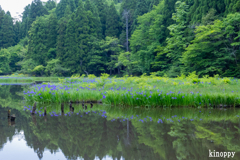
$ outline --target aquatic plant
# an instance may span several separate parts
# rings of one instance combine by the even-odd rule
[[[25,91],[24,95],[27,101],[34,101],[47,103],[74,102],[88,101],[99,102],[112,105],[152,107],[182,107],[186,106],[197,107],[227,107],[231,106],[235,107],[240,105],[240,97],[238,92],[239,88],[237,79],[211,77],[197,78],[196,80],[196,75],[193,73],[185,79],[181,78],[151,77],[146,76],[138,77],[108,78],[108,74],[104,74],[99,78],[97,78],[92,75],[87,78],[79,76],[67,79],[60,84],[46,84],[36,85],[29,89],[31,91]]]

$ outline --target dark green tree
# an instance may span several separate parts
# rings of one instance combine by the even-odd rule
[[[69,3],[69,1],[67,0],[61,0],[58,4],[56,8],[56,14],[58,18],[59,19],[63,17],[67,6]]]
[[[47,29],[47,34],[46,32],[47,36],[47,41],[46,46],[48,50],[48,59],[55,59],[56,57],[56,49],[57,33],[57,17],[55,12],[53,11],[49,16],[47,22],[48,20]]]
[[[98,38],[102,39],[103,35],[102,34],[102,29],[101,25],[102,26],[99,16],[98,10],[95,5],[95,4],[90,2],[90,0],[86,0],[85,3],[84,7],[86,11],[91,11],[92,13],[92,21],[91,19],[92,23],[96,24],[95,25],[95,26],[94,30],[95,28],[97,35]]]
[[[98,10],[99,15],[102,27],[102,33],[103,37],[105,37],[106,25],[106,21],[108,10],[108,5],[107,5],[105,0],[94,0],[94,2]]]
[[[21,37],[20,31],[21,27],[21,22],[17,21],[16,21],[13,27],[14,32],[15,36],[14,42],[15,41],[17,43],[20,41]]]
[[[75,14],[73,13],[67,24],[66,35],[64,43],[65,51],[64,56],[63,54],[61,62],[62,60],[63,67],[68,68],[70,69],[70,73],[76,73],[77,70],[76,67],[78,64],[76,62],[76,54],[77,46],[75,34],[75,21],[72,19],[75,18]]]
[[[50,11],[51,10],[55,8],[56,8],[56,4],[54,0],[48,0],[46,3],[45,7]]]
[[[29,20],[30,14],[30,9],[31,5],[30,4],[28,5],[24,8],[24,12],[22,14],[22,20],[20,32],[21,36],[21,38],[23,38],[27,35],[28,35],[29,28],[31,24],[30,24]]]
[[[57,58],[61,61],[59,62],[63,62],[64,59],[63,58],[64,53],[65,55],[66,49],[65,39],[67,39],[66,35],[67,25],[69,21],[69,20],[71,17],[71,13],[70,6],[68,5],[65,12],[64,17],[63,17],[58,21],[57,32],[58,36],[57,37],[57,45],[56,49],[57,53]]]
[[[16,44],[15,41],[15,34],[13,28],[13,22],[12,18],[10,14],[10,12],[7,12],[4,16],[2,20],[1,26],[0,27],[1,28],[0,33],[0,48],[6,48],[11,46],[15,44]]]
[[[120,17],[117,12],[117,11],[113,2],[112,2],[109,8],[106,21],[106,30],[105,35],[111,37],[119,37],[121,25],[120,27]]]
[[[75,34],[77,45],[76,47],[75,60],[76,65],[75,66],[78,72],[82,74],[82,73],[86,72],[87,68],[87,52],[89,48],[88,47],[88,42],[90,37],[90,33],[91,29],[89,25],[90,24],[88,18],[90,16],[91,12],[89,11],[85,11],[82,0],[80,0],[79,3],[76,13],[75,20],[74,18],[75,24]],[[94,31],[91,32],[94,33]]]
[[[48,14],[47,8],[43,6],[42,2],[40,1],[42,0],[33,0],[30,7],[30,12],[28,25],[29,27],[27,28],[31,28],[30,27],[34,20],[35,22],[36,18],[47,14]]]
[[[135,29],[136,29],[137,25],[137,20],[138,16],[142,16],[144,14],[148,12],[150,4],[150,1],[148,0],[138,0],[136,6],[136,7],[133,14],[133,24],[131,26],[131,32],[132,34]]]

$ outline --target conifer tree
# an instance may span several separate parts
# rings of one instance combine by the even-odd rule
[[[112,2],[109,8],[106,21],[106,31],[105,35],[111,37],[119,37],[120,31],[120,16],[119,16],[115,7],[114,2]]]
[[[6,48],[11,46],[15,44],[15,36],[13,28],[13,23],[12,18],[9,11],[4,15],[4,16],[2,21],[0,33],[0,48]]]
[[[76,51],[77,46],[75,34],[75,21],[73,20],[75,17],[75,13],[73,13],[67,24],[66,35],[64,43],[65,50],[65,54],[63,54],[62,63],[64,68],[69,68],[71,73],[76,73],[77,69],[76,67],[78,64],[76,62]]]
[[[2,31],[3,21],[5,13],[4,10],[3,11],[0,5],[0,34],[2,37]],[[2,46],[1,47],[2,39],[0,36],[0,50]]]
[[[61,0],[58,4],[56,8],[56,14],[58,19],[62,18],[64,15],[64,13],[68,4],[69,4],[68,1],[69,0]]]
[[[57,54],[57,58],[61,61],[63,61],[63,55],[65,54],[66,50],[65,39],[67,38],[66,35],[67,26],[68,22],[71,17],[71,12],[69,4],[66,8],[65,12],[64,17],[63,17],[58,21],[57,32],[58,33],[57,40],[57,48],[56,46]]]
[[[22,21],[20,30],[21,38],[23,38],[28,34],[29,26],[30,26],[29,23],[30,25],[29,19],[30,13],[30,9],[31,5],[30,4],[28,5],[24,8],[24,12],[22,13],[23,17],[22,15]]]
[[[15,40],[16,44],[20,41],[21,38],[20,31],[21,26],[21,22],[17,21],[16,21],[13,27],[14,32],[15,36],[14,42]]]
[[[46,46],[47,44],[47,31],[46,33],[47,27],[47,21],[46,17],[41,16],[36,19],[37,20],[33,22],[32,26],[29,31],[29,39],[28,54],[27,52],[28,59],[32,58],[37,64],[38,65],[45,65],[46,63],[48,50]]]
[[[102,26],[102,34],[104,38],[105,36],[106,24],[106,20],[108,8],[108,5],[107,5],[105,0],[94,0],[96,6],[98,10],[99,15]]]
[[[78,7],[79,0],[73,0],[75,1],[75,5],[77,9]]]
[[[3,23],[3,19],[5,14],[4,9],[3,11],[0,5],[0,27],[1,27],[2,23]],[[1,29],[1,28],[0,28],[0,29]]]
[[[48,10],[53,10],[51,9],[56,8],[56,2],[55,4],[54,0],[48,0],[45,6]]]
[[[48,59],[55,59],[56,55],[56,48],[57,32],[57,17],[55,12],[53,12],[49,15],[48,19],[47,30],[47,41],[46,46],[48,50]]]
[[[76,5],[74,0],[69,0],[69,4],[68,5],[70,6],[71,12],[74,12],[76,8]]]
[[[86,11],[91,11],[93,16],[91,21],[94,23],[96,32],[97,33],[97,37],[101,39],[103,37],[102,32],[101,22],[99,17],[98,10],[95,5],[96,4],[91,3],[90,0],[86,0],[85,3],[84,7]]]
[[[137,18],[138,16],[142,16],[143,14],[147,13],[150,5],[149,1],[150,2],[151,1],[145,0],[138,0],[138,2],[137,2],[135,10],[133,14],[133,24],[131,26],[131,32],[132,34],[135,29],[136,29],[137,25]]]
[[[32,4],[31,2],[30,13],[29,18],[29,22],[28,24],[30,29],[30,27],[33,21],[35,21],[36,18],[40,16],[42,16],[48,14],[48,12],[46,8],[47,7],[44,7],[41,1],[42,0],[33,0]]]
[[[78,69],[79,73],[83,73],[86,72],[87,62],[87,54],[86,56],[88,49],[88,42],[90,37],[89,32],[90,31],[89,22],[87,15],[91,11],[86,12],[84,8],[82,0],[80,0],[79,3],[76,13],[76,16],[74,20],[75,22],[75,33],[77,45],[76,50],[76,63],[79,65],[75,66]]]

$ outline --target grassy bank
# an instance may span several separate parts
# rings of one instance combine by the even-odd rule
[[[18,76],[20,77],[16,76],[17,77],[11,76],[0,76],[0,83],[32,83],[40,81],[47,82],[56,82],[60,81],[57,79],[60,77],[24,77]]]
[[[64,79],[60,79],[60,83],[56,83],[36,85],[24,92],[25,98],[28,101],[35,101],[45,103],[78,102],[86,101],[99,102],[112,105],[142,107],[146,107],[150,108],[155,107],[200,107],[206,107],[210,108],[215,107],[234,107],[240,105],[240,101],[238,79],[232,78],[226,78],[210,77],[198,78],[193,74],[187,77],[169,78],[152,76],[150,77],[145,76],[139,77],[109,78],[106,74],[99,78],[90,75],[89,77],[75,77]]]

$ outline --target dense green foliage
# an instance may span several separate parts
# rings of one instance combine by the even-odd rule
[[[7,49],[0,52],[5,54],[9,51],[9,56],[5,58],[1,65],[10,66],[3,70],[0,74],[9,74],[15,72],[39,76],[68,76],[74,74],[92,74],[99,75],[102,73],[108,73],[111,75],[121,75],[125,74],[134,75],[149,74],[154,71],[160,76],[176,77],[182,74],[187,74],[194,71],[201,76],[208,75],[212,76],[218,74],[221,76],[236,77],[240,77],[239,62],[239,49],[240,45],[238,24],[240,23],[239,4],[237,0],[228,1],[224,0],[214,0],[210,1],[202,0],[118,0],[62,0],[57,4],[52,0],[43,3],[39,0],[34,0],[32,3],[25,7],[21,21],[14,21],[9,12],[6,12],[0,8],[0,49]],[[55,67],[49,67],[54,61]]]

